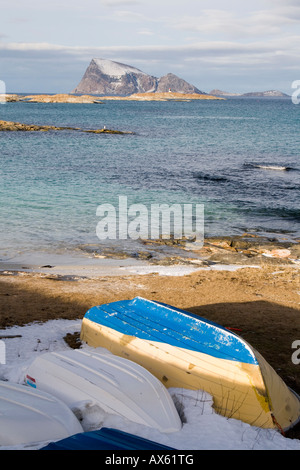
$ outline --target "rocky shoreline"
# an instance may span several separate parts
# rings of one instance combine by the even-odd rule
[[[44,103],[55,103],[102,104],[106,101],[110,100],[131,101],[180,101],[203,100],[223,100],[226,98],[211,95],[194,93],[161,92],[156,92],[152,93],[148,92],[149,93],[137,93],[127,96],[107,96],[85,95],[59,94],[52,95],[48,94],[34,95],[27,95],[27,96],[15,94],[9,94],[3,95],[3,101],[5,102]]]
[[[36,103],[66,103],[93,104],[100,104],[101,100],[97,96],[87,95],[82,95],[78,96],[69,94],[58,94],[52,95],[48,94],[32,95],[25,95],[27,96],[16,94],[5,94],[7,95],[2,95],[5,102],[13,102]]]
[[[13,132],[18,131],[23,131],[27,132],[38,131],[44,132],[51,131],[59,131],[64,130],[79,131],[87,133],[102,134],[132,134],[132,132],[115,130],[103,128],[104,129],[86,129],[71,127],[62,127],[46,125],[42,125],[26,124],[17,122],[0,120],[0,131],[9,131]]]
[[[151,265],[169,266],[180,265],[186,265],[198,267],[218,267],[218,265],[249,266],[263,266],[282,265],[287,266],[300,267],[300,240],[291,241],[287,240],[280,241],[279,239],[258,236],[250,234],[244,234],[240,236],[214,237],[205,239],[203,244],[194,240],[176,239],[172,238],[155,240],[139,240],[140,249],[135,246],[135,249],[102,246],[97,244],[81,245],[78,249],[94,258],[111,259],[128,259],[130,258],[145,261]]]
[[[182,101],[205,100],[224,100],[225,98],[210,95],[193,93],[192,94],[188,94],[173,92],[156,92],[154,93],[136,93],[131,95],[127,97],[113,96],[104,96],[100,98],[103,100],[117,100],[138,101]]]

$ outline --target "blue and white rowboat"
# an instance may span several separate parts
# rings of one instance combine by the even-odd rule
[[[247,423],[264,428],[274,428],[284,432],[300,421],[300,398],[290,390],[274,370],[255,349],[235,333],[215,323],[190,313],[167,305],[137,297],[132,300],[120,301],[91,308],[82,319],[81,340],[93,347],[104,347],[114,354],[132,360],[147,369],[167,387],[183,388],[206,391],[213,397],[215,411],[225,416],[241,420]]]

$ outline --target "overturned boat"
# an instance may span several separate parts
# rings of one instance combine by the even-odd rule
[[[26,382],[30,386],[49,393],[62,401],[82,420],[87,411],[100,415],[104,413],[119,415],[133,422],[157,429],[164,433],[179,431],[183,425],[171,396],[164,385],[148,371],[138,364],[123,358],[115,356],[103,348],[94,349],[87,348],[66,351],[46,353],[37,357],[27,369],[25,378]]]
[[[135,435],[116,429],[103,427],[102,429],[80,433],[58,441],[49,443],[40,450],[144,450],[175,450],[175,449],[139,436]]]
[[[61,401],[45,392],[31,389],[25,385],[0,380],[0,447],[13,446],[32,446],[45,441],[64,439],[74,434],[83,432],[82,426],[71,410]]]
[[[132,300],[119,301],[91,308],[84,316],[81,331],[81,340],[94,347],[104,347],[116,355],[125,357],[141,365],[152,373],[167,387],[180,387],[190,389],[200,389],[210,393],[213,398],[215,411],[224,416],[241,420],[254,426],[277,429],[284,433],[300,421],[300,398],[283,381],[274,370],[257,351],[235,333],[215,323],[190,313],[168,305],[137,297]]]

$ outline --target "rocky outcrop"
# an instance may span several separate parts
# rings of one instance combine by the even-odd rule
[[[229,96],[235,97],[233,96],[248,97],[289,97],[289,95],[283,93],[283,92],[276,90],[272,90],[261,92],[251,92],[242,94],[240,93],[232,93],[224,91],[218,89],[210,90],[210,94],[216,96],[226,96],[231,97]]]
[[[74,103],[85,104],[94,103],[99,104],[103,102],[95,96],[86,95],[76,96],[69,94],[56,94],[52,95],[48,94],[34,95],[25,95],[27,96],[15,94],[13,95],[0,95],[0,101],[7,102],[13,102],[36,103]]]
[[[211,100],[209,99],[217,100],[221,100],[225,98],[212,96],[207,94],[190,93],[190,94],[185,93],[165,92],[164,93],[156,92],[154,93],[139,93],[131,95],[128,97],[121,98],[119,97],[102,97],[103,100],[109,99],[113,99],[117,100],[122,99],[130,101],[130,100],[141,101],[182,101],[203,100]]]
[[[99,134],[131,134],[131,132],[127,132],[109,129],[104,128],[102,129],[84,129],[72,127],[61,127],[45,125],[37,125],[27,124],[16,122],[6,121],[0,120],[0,131],[24,131],[26,132],[39,131],[43,132],[48,131],[55,131],[68,130]]]
[[[108,100],[114,100],[154,101],[168,101],[173,100],[182,101],[186,101],[202,99],[225,99],[223,98],[206,94],[192,93],[177,93],[168,91],[170,92],[141,93],[137,93],[127,96],[103,96],[99,99],[95,96],[85,95],[77,96],[65,94],[53,95],[30,95],[26,96],[20,95],[15,95],[11,102],[38,103],[69,103],[87,104],[91,103],[98,104],[102,104]]]
[[[247,97],[289,97],[288,95],[281,92],[282,91],[274,90],[268,90],[270,91],[258,92],[252,92],[243,94],[242,96]]]
[[[138,93],[145,93],[166,92],[170,91],[175,92],[193,94],[193,93],[206,94],[184,80],[171,73],[159,78],[147,74],[138,69],[128,65],[104,59],[92,59],[82,79],[78,85],[71,93],[87,93],[108,96],[127,96]]]
[[[256,236],[246,233],[239,236],[218,237],[206,238],[204,241],[203,246],[199,246],[196,240],[183,239],[179,240],[173,239],[143,240],[140,242],[151,250],[152,257],[150,262],[155,264],[157,261],[157,255],[155,251],[160,246],[169,246],[177,250],[171,254],[171,257],[164,260],[164,264],[203,264],[208,266],[221,265],[265,266],[282,265],[300,266],[300,244],[296,242],[288,241],[283,242],[272,238]]]
[[[99,95],[129,95],[135,93],[153,92],[156,91],[157,85],[157,79],[147,74],[136,68],[123,64],[103,59],[93,59],[89,65],[82,79],[77,87],[71,93],[91,93]]]
[[[78,103],[82,104],[97,103],[101,103],[101,101],[93,96],[86,95],[76,96],[68,94],[56,94],[54,95],[29,95],[24,97],[20,99],[22,101],[40,103]]]
[[[114,247],[105,247],[93,243],[80,245],[79,249],[96,258],[108,258],[121,259],[132,258],[146,261],[151,265],[169,266],[174,265],[188,265],[198,267],[216,267],[221,266],[242,267],[291,266],[296,269],[300,266],[300,243],[294,242],[282,242],[273,238],[254,236],[246,233],[241,235],[205,238],[203,244],[197,242],[196,238],[187,238],[177,239],[171,236],[164,238],[162,236],[157,239],[143,239],[137,240],[142,249],[126,247],[122,249]]]
[[[16,102],[20,100],[19,95],[15,94],[0,94],[0,102]]]
[[[160,93],[168,92],[170,91],[175,93],[194,94],[206,94],[184,80],[175,75],[171,73],[169,73],[158,80],[157,92]]]
[[[47,126],[28,124],[18,123],[20,122],[5,121],[1,120],[0,123],[0,131],[43,131],[56,130],[60,130],[64,128],[53,126]]]

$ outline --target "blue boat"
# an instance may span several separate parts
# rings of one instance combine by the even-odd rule
[[[300,421],[300,397],[289,389],[278,375],[259,353],[237,334],[218,324],[172,306],[137,297],[131,300],[124,300],[93,307],[84,315],[81,331],[81,340],[93,347],[104,347],[114,354],[136,362],[148,370],[168,388],[172,387],[207,391],[213,398],[215,411],[227,417],[238,419],[250,424],[264,428],[278,429],[283,433]]]
[[[123,431],[111,428],[101,428],[100,430],[92,431],[77,434],[56,442],[51,442],[51,443],[39,450],[175,450],[175,449],[135,435],[124,432]]]

